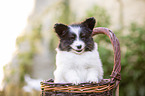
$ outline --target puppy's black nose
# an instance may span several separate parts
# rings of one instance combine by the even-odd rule
[[[82,48],[82,45],[78,45],[77,48],[80,49]]]

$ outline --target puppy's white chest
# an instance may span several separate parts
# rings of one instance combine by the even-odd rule
[[[95,47],[93,51],[91,51],[85,52],[79,55],[72,52],[63,51],[59,51],[57,48],[56,63],[56,67],[57,67],[54,73],[55,77],[55,82],[71,82],[75,83],[86,82],[95,81],[97,82],[103,78],[102,76],[103,76],[102,64],[100,58],[99,59],[99,54],[97,50],[97,47]]]
[[[69,68],[82,68],[90,66],[90,68],[93,64],[94,66],[96,62],[97,64],[97,58],[96,60],[97,56],[98,53],[96,52],[92,53],[94,52],[86,52],[80,55],[73,53],[69,52],[65,52],[61,51],[62,52],[58,52],[56,58],[56,62],[57,66],[61,66]]]

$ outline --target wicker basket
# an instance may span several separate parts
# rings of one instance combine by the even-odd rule
[[[110,79],[104,79],[99,83],[82,83],[78,85],[74,85],[71,83],[54,83],[52,79],[50,80],[45,81],[41,82],[41,87],[42,93],[41,91],[41,96],[113,96],[113,89],[116,89],[116,91],[115,95],[118,96],[119,96],[119,85],[121,78],[120,72],[121,70],[121,66],[120,62],[121,58],[120,50],[120,46],[119,42],[114,33],[110,30],[106,28],[100,27],[96,28],[94,28],[92,35],[93,36],[97,34],[103,34],[107,35],[110,39],[111,42],[113,46],[114,54],[114,65],[113,70],[110,76]]]

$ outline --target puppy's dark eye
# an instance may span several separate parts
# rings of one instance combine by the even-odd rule
[[[81,35],[81,39],[84,40],[85,39],[85,35]]]
[[[71,35],[70,40],[75,40],[75,38],[76,37],[72,36]]]

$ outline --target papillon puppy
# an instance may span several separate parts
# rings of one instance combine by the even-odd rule
[[[103,70],[101,61],[99,55],[98,50],[97,43],[94,42],[92,36],[92,32],[96,22],[95,18],[91,17],[82,22],[78,24],[67,25],[59,23],[55,24],[54,28],[59,38],[59,45],[57,49],[55,50],[57,51],[56,58],[56,69],[54,72],[54,82],[57,83],[70,83],[77,84],[81,83],[90,82],[99,83],[103,78]]]

